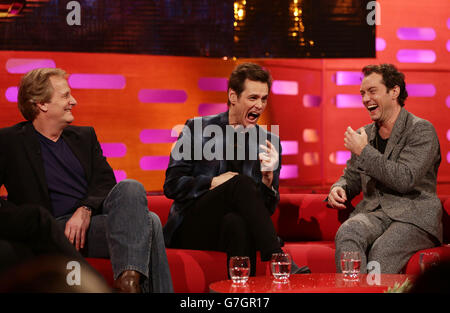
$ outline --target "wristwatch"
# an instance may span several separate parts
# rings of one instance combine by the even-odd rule
[[[92,212],[92,208],[89,207],[85,205],[82,205],[84,206],[80,206],[89,212],[91,216]]]

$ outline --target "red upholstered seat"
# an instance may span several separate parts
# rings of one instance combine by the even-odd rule
[[[281,198],[278,208],[273,216],[272,220],[279,235],[285,242],[285,250],[292,254],[294,260],[299,266],[308,265],[312,272],[317,273],[335,272],[334,251],[335,253],[334,236],[341,223],[347,219],[350,212],[349,210],[337,210],[326,207],[325,194],[281,194]],[[222,252],[179,249],[167,249],[167,253],[175,292],[209,292],[209,283],[227,278],[226,254]],[[444,245],[436,248],[420,251],[413,255],[403,271],[408,274],[416,274],[420,273],[419,262],[420,252],[433,251],[438,252],[443,260],[450,260],[450,229],[450,195],[442,195],[440,198],[444,208],[442,220],[444,227]],[[166,223],[172,201],[162,196],[148,196],[149,208],[159,216],[163,225]],[[113,280],[110,260],[89,258],[88,260],[106,279],[108,283],[112,284]],[[264,275],[268,270],[268,265],[260,262],[258,257],[257,270],[257,275]],[[354,206],[362,198],[360,196],[353,200]]]

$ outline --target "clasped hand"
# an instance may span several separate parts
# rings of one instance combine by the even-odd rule
[[[368,143],[368,137],[363,127],[359,129],[360,133],[356,131],[355,131],[349,126],[346,131],[344,135],[344,146],[349,150],[355,154],[359,156],[364,148]]]

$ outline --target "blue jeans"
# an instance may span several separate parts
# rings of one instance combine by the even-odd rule
[[[102,214],[92,216],[89,228],[86,234],[85,246],[81,252],[85,257],[104,258],[110,258],[115,280],[126,270],[134,270],[140,272],[144,278],[141,283],[142,290],[149,292],[173,292],[172,282],[164,242],[161,223],[159,217],[154,213],[148,210],[146,193],[142,184],[132,179],[127,179],[118,183],[110,192],[104,201]],[[65,228],[65,223],[70,219],[71,214],[56,218],[62,228]]]

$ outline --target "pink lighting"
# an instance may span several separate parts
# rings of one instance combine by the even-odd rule
[[[118,158],[123,157],[126,155],[127,151],[126,145],[122,143],[101,143],[101,148],[103,152],[103,155],[108,158]]]
[[[8,102],[17,102],[18,88],[19,87],[10,87],[6,89],[5,96]]]
[[[282,165],[280,173],[280,179],[291,179],[298,178],[298,165],[291,165],[287,164],[289,165]]]
[[[384,51],[386,47],[386,41],[382,38],[376,38],[376,51]]]
[[[140,159],[140,168],[143,170],[149,171],[158,170],[166,170],[169,162],[169,156],[145,156]]]
[[[351,158],[351,152],[346,150],[342,151],[336,151],[335,153],[331,153],[329,157],[329,161],[332,163],[339,165],[345,165],[347,161]]]
[[[114,170],[114,174],[117,182],[119,182],[127,178],[127,175],[125,171],[121,170]]]
[[[145,129],[143,130],[142,130],[139,136],[141,142],[146,144],[151,143],[171,143],[176,141],[178,136],[174,134],[176,136],[172,137],[172,130],[170,129]]]
[[[414,97],[431,97],[435,96],[436,92],[436,87],[432,84],[408,84],[406,85],[406,89],[407,91],[409,96]]]
[[[450,40],[448,40],[446,45],[447,51],[449,51],[450,53]]]
[[[399,62],[406,63],[434,63],[436,60],[436,55],[434,51],[432,50],[409,49],[408,49],[402,49],[397,52],[397,59]]]
[[[184,103],[187,99],[187,93],[183,90],[175,90],[153,89],[141,89],[138,94],[138,98],[140,102],[147,103]]]
[[[337,71],[334,76],[335,84],[339,86],[350,85],[360,85],[363,77],[363,75],[361,72],[341,71]]]
[[[336,95],[336,106],[339,108],[363,108],[362,100],[361,95],[345,94],[340,94]]]
[[[228,107],[226,103],[203,103],[198,106],[198,112],[200,116],[204,116],[217,114],[228,110]]]
[[[6,65],[6,69],[9,73],[14,74],[24,74],[34,69],[39,68],[55,68],[55,62],[50,59],[38,59],[16,58],[12,58],[7,61]]]
[[[225,91],[226,93],[228,86],[228,79],[226,78],[219,78],[203,77],[205,78],[200,78],[198,82],[198,86],[201,90],[206,91]]]
[[[123,75],[111,74],[73,74],[69,76],[68,82],[71,88],[80,89],[121,89],[125,88],[126,84],[126,80]]]
[[[298,142],[296,141],[281,141],[282,153],[282,155],[297,155],[298,153]]]
[[[298,83],[295,81],[290,81],[274,80],[273,83],[272,87],[272,91],[274,94],[281,95],[297,95],[298,93]]]
[[[448,152],[447,155],[447,162],[450,163],[450,152]]]
[[[411,28],[406,27],[402,28],[397,29],[397,37],[401,40],[416,40],[431,41],[435,39],[436,37],[436,33],[434,29],[429,27],[423,27]]]
[[[448,141],[450,141],[450,128],[447,132],[447,136],[446,136]]]
[[[448,106],[450,109],[450,96],[447,96],[446,101],[447,108]]]
[[[305,94],[303,97],[303,103],[304,107],[310,108],[313,107],[319,107],[321,103],[321,97],[319,96],[311,95],[309,94]]]

